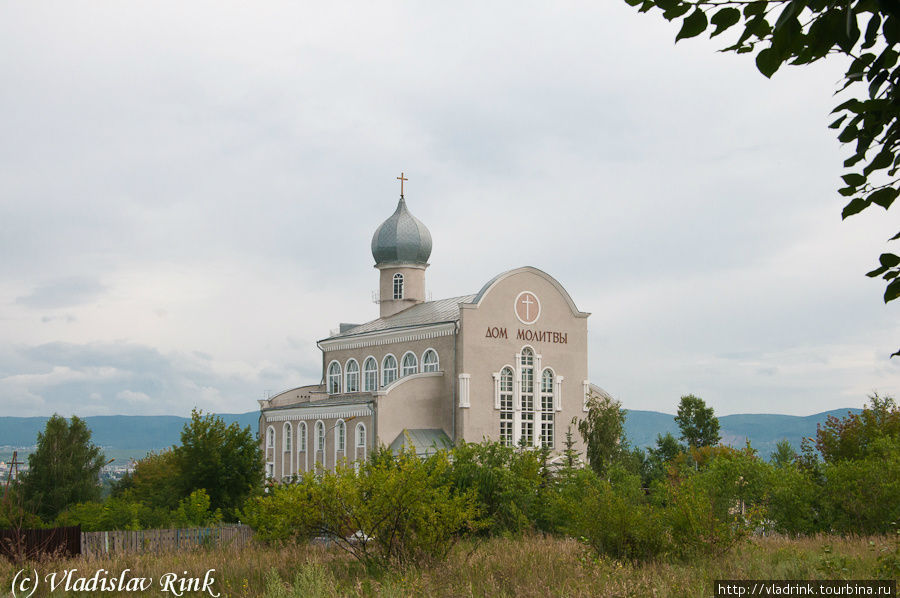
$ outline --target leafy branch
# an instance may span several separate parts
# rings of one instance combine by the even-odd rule
[[[830,54],[842,54],[851,62],[836,93],[846,92],[853,96],[832,110],[838,117],[828,126],[838,132],[837,139],[844,144],[856,143],[852,155],[844,161],[843,185],[837,192],[849,199],[842,211],[843,220],[875,205],[888,210],[900,194],[900,87],[900,67],[898,63],[900,39],[900,2],[889,0],[624,0],[642,12],[659,9],[666,20],[683,20],[675,41],[696,37],[711,27],[710,39],[728,31],[739,32],[736,40],[721,51],[740,54],[756,52],[755,61],[759,71],[769,79],[785,64],[802,65],[815,62]],[[900,298],[900,255],[884,252],[879,258],[879,266],[866,274],[873,278],[880,277],[886,281],[884,303]],[[899,232],[887,241],[900,239]]]

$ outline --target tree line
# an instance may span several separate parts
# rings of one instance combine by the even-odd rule
[[[195,411],[183,430],[180,445],[142,459],[112,490],[110,497],[100,501],[97,474],[105,461],[81,419],[52,417],[29,458],[29,470],[5,494],[0,526],[79,524],[85,529],[128,529],[200,525],[240,520],[251,525],[265,542],[303,542],[325,535],[368,567],[380,568],[441,561],[459,540],[538,532],[577,538],[596,554],[624,560],[682,559],[721,554],[753,534],[773,532],[797,536],[820,533],[877,534],[890,532],[900,515],[900,410],[893,399],[875,394],[861,413],[829,418],[797,453],[785,440],[767,462],[749,444],[739,449],[721,445],[716,414],[698,396],[682,396],[676,418],[681,436],[658,435],[656,445],[645,450],[631,446],[624,434],[625,409],[609,397],[591,397],[585,418],[572,420],[561,453],[488,441],[460,444],[423,458],[410,451],[396,454],[381,446],[363,463],[344,463],[331,471],[319,470],[263,487],[263,455],[251,431]],[[575,450],[575,433],[586,441],[584,455]]]
[[[70,421],[58,415],[51,417],[37,439],[36,448],[28,457],[28,469],[5,491],[0,508],[0,527],[36,527],[56,525],[81,525],[85,531],[205,526],[223,521],[237,521],[242,507],[248,497],[261,492],[263,480],[262,454],[255,435],[248,426],[242,429],[235,423],[228,425],[219,417],[194,410],[181,433],[181,444],[164,451],[150,454],[134,464],[133,469],[112,485],[108,496],[103,498],[98,474],[107,461],[99,448],[90,441],[91,432],[82,419],[73,416]]]

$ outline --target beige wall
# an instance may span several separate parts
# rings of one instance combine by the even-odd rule
[[[404,378],[387,388],[388,393],[377,398],[377,443],[390,445],[404,429],[442,429],[448,437],[453,437],[444,415],[444,408],[447,404],[444,381],[450,376],[439,373],[426,373]]]
[[[379,298],[380,302],[380,317],[387,317],[425,300],[425,267],[405,266],[380,268]],[[396,273],[404,275],[404,298],[399,300],[393,300],[393,278]]]
[[[458,436],[467,441],[479,442],[484,438],[499,439],[500,412],[494,408],[494,373],[498,373],[505,364],[515,368],[516,354],[529,344],[540,357],[541,369],[550,367],[556,376],[563,376],[561,391],[562,411],[555,412],[555,449],[562,450],[566,430],[573,417],[583,417],[584,382],[587,378],[587,314],[574,312],[565,294],[547,275],[528,267],[499,280],[485,295],[478,306],[462,309],[459,348],[460,372],[470,375],[470,408],[457,408]],[[525,325],[515,316],[514,303],[520,291],[534,292],[541,304],[541,315],[534,324]],[[566,343],[517,340],[518,330],[537,332],[546,331],[566,334]],[[506,329],[506,338],[486,338],[487,329]],[[539,411],[540,371],[535,370],[535,403]],[[535,436],[540,434],[540,420],[537,414],[535,421]]]
[[[360,388],[363,388],[362,383],[363,366],[368,355],[374,357],[379,365],[379,389],[381,381],[381,366],[385,355],[392,354],[397,360],[399,373],[402,368],[402,357],[408,350],[416,353],[420,373],[423,366],[422,359],[426,350],[430,348],[435,350],[439,357],[439,370],[445,372],[444,376],[438,378],[437,387],[428,386],[430,392],[434,392],[441,400],[435,402],[439,425],[433,426],[419,425],[413,421],[405,428],[442,428],[451,438],[452,426],[452,397],[455,391],[454,358],[454,334],[434,338],[353,349],[325,351],[325,363],[326,373],[330,363],[334,360],[338,361],[345,373],[347,361],[351,358],[356,359],[360,367]],[[385,440],[390,443],[393,438]]]

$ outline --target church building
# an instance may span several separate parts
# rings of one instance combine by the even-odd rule
[[[477,442],[488,439],[516,446],[547,447],[560,456],[571,420],[582,417],[590,393],[607,394],[588,381],[587,312],[580,311],[566,289],[552,276],[530,265],[502,272],[486,282],[476,293],[426,302],[426,271],[433,244],[429,230],[409,212],[402,189],[399,202],[394,213],[375,230],[370,247],[379,275],[379,317],[364,324],[344,324],[316,344],[322,353],[323,375],[318,383],[287,390],[260,402],[259,429],[268,477],[278,481],[321,466],[331,469],[337,463],[364,460],[375,446],[386,445],[396,451],[411,444],[421,455],[460,441]],[[575,431],[576,449],[583,451],[583,444]]]

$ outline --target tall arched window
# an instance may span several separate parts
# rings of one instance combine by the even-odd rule
[[[338,453],[345,452],[346,448],[346,423],[342,420],[339,419],[335,427],[335,449]]]
[[[292,425],[289,422],[285,422],[283,426],[283,452],[281,460],[282,462],[282,471],[281,476],[283,482],[289,480],[293,473],[292,437],[293,433]]]
[[[393,277],[393,300],[403,299],[404,293],[404,276],[400,273],[396,273]]]
[[[359,391],[359,367],[358,362],[354,359],[350,359],[346,365],[346,392],[350,393]]]
[[[266,433],[266,476],[268,480],[274,478],[275,470],[275,456],[276,451],[275,449],[276,435],[274,427],[268,426]]]
[[[548,448],[554,448],[554,421],[555,411],[553,386],[554,388],[554,373],[549,369],[545,369],[542,374],[541,381],[541,427],[540,438],[542,446]]]
[[[437,352],[432,349],[428,349],[423,355],[422,361],[423,363],[423,372],[437,372],[439,369],[439,364]]]
[[[307,446],[307,426],[306,422],[299,422],[297,426],[298,435],[297,448],[297,468],[298,472],[308,471]]]
[[[418,373],[418,361],[416,356],[413,352],[408,352],[403,356],[401,376],[406,376]]]
[[[307,426],[305,422],[300,422],[298,425],[298,452],[305,452],[307,449]]]
[[[396,358],[392,355],[389,354],[384,358],[382,368],[382,386],[387,386],[392,383],[397,379],[398,367]]]
[[[283,429],[283,451],[288,453],[291,449],[292,431],[292,427],[289,422],[285,422]]]
[[[513,444],[513,393],[514,373],[511,368],[507,367],[501,371],[500,380],[500,440],[501,444],[509,446]]]
[[[325,447],[325,427],[323,421],[317,421],[315,427],[315,445],[316,451],[324,451]]]
[[[355,441],[355,445],[357,449],[366,449],[366,431],[365,424],[359,422],[356,427]]]
[[[534,395],[534,356],[533,352],[529,347],[525,347],[521,353],[521,379],[520,383],[521,395],[521,430],[520,441],[526,446],[533,446],[534,442],[534,419],[535,414]]]
[[[376,360],[370,356],[364,361],[364,383],[363,390],[369,392],[377,390],[378,368]]]
[[[330,364],[328,372],[328,394],[336,394],[341,392],[341,379],[342,375],[341,370],[341,365],[335,361]]]

